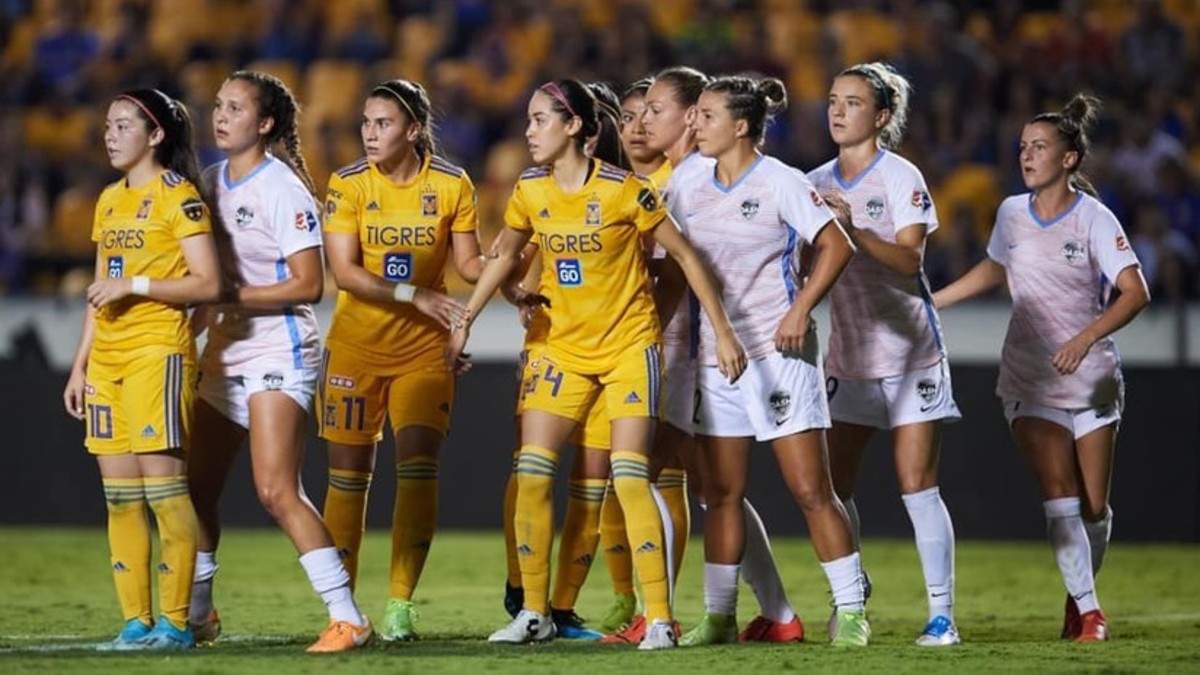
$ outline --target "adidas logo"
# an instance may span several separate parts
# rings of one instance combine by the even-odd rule
[[[533,554],[533,550],[529,545],[523,544],[517,547],[517,552],[519,555],[526,556]]]
[[[380,208],[376,201],[373,200],[367,204],[366,210],[371,211],[378,211]]]
[[[594,558],[591,554],[585,554],[577,558],[573,562],[574,564],[585,567],[590,567],[593,562]]]
[[[648,553],[653,553],[659,551],[659,547],[652,542],[646,540],[635,552],[641,554]]]
[[[158,565],[157,569],[160,574],[169,574],[173,572],[172,568],[165,562]]]
[[[344,560],[348,559],[352,556],[352,552],[347,548],[342,548],[337,549],[337,553],[340,559]]]
[[[547,208],[543,208],[538,214],[540,218],[546,219],[550,218],[550,213]]]
[[[618,544],[606,549],[606,553],[622,553],[627,552],[627,548],[622,544]]]
[[[152,438],[156,436],[156,432],[152,424],[147,424],[141,432],[141,436],[144,438]]]
[[[636,391],[631,391],[627,396],[624,401],[627,404],[638,404],[642,402]]]
[[[113,570],[119,572],[126,572],[130,570],[125,566],[123,562],[117,561],[113,566]]]

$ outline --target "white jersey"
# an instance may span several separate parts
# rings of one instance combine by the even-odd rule
[[[831,324],[830,343],[825,367],[828,376],[852,379],[877,379],[895,376],[929,367],[945,357],[939,321],[923,271],[913,276],[903,275],[861,250],[852,259],[831,291]],[[870,165],[850,183],[842,179],[836,158],[807,174],[820,193],[838,193],[851,205],[853,227],[871,232],[889,243],[895,243],[899,230],[924,223],[928,235],[938,228],[937,216],[923,176],[914,164],[891,152],[881,149]]]
[[[662,337],[666,359],[669,363],[678,358],[695,358],[697,354],[697,345],[693,337],[697,337],[699,314],[698,303],[690,288],[684,290],[674,313],[662,330]],[[681,221],[673,206],[680,185],[694,184],[698,176],[711,176],[717,160],[702,156],[699,152],[693,151],[680,160],[679,164],[673,167],[671,175],[661,194],[664,203],[669,211],[679,224],[685,236],[687,236],[686,225]],[[658,258],[666,256],[665,250],[656,244],[654,256]]]
[[[762,156],[731,187],[718,184],[712,164],[706,171],[676,172],[682,179],[674,184],[671,211],[695,247],[707,261],[720,283],[725,308],[749,358],[761,358],[775,352],[774,336],[799,287],[797,268],[801,241],[811,244],[824,226],[835,218],[804,174],[772,157]],[[705,365],[716,365],[715,338],[711,318],[702,312],[700,326],[700,360]]]
[[[205,170],[204,181],[214,199],[220,231],[217,238],[224,276],[234,275],[238,286],[264,286],[277,283],[290,277],[286,258],[300,251],[322,245],[319,210],[313,198],[297,175],[283,162],[269,156],[265,161],[236,183],[229,181],[227,160]],[[280,309],[260,310],[229,306],[213,306],[209,312],[207,342],[201,362],[201,372],[234,376],[243,375],[251,366],[255,373],[268,368],[291,369],[320,368],[320,338],[318,325],[311,305],[306,303]]]
[[[1062,375],[1053,367],[1052,357],[1060,348],[1098,318],[1102,312],[1105,290],[1127,266],[1139,265],[1119,222],[1109,209],[1094,198],[1081,192],[1068,210],[1050,222],[1041,221],[1033,211],[1032,193],[1008,197],[1000,206],[987,250],[988,256],[1006,269],[1013,310],[1003,348],[997,394],[1003,399],[1065,409],[1102,408],[1118,399],[1120,387],[1119,354],[1110,336],[1095,343],[1074,374]]]

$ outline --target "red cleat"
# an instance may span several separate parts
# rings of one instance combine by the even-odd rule
[[[784,623],[777,622],[760,615],[750,622],[739,636],[739,642],[766,642],[773,643],[802,642],[804,638],[804,626],[797,615],[791,621]]]
[[[1061,638],[1065,640],[1076,640],[1080,634],[1081,628],[1080,614],[1076,603],[1073,597],[1068,593],[1066,597],[1063,626],[1061,634]]]
[[[646,633],[647,625],[644,615],[636,615],[629,624],[620,631],[611,635],[605,636],[598,641],[599,644],[640,644]]]
[[[1080,617],[1080,623],[1081,629],[1078,635],[1073,639],[1078,642],[1108,641],[1110,636],[1106,617],[1100,609],[1096,609],[1086,613]]]

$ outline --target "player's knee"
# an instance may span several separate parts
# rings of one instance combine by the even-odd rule
[[[834,496],[833,491],[828,483],[819,481],[815,482],[803,482],[793,487],[792,491],[793,497],[800,509],[805,512],[811,512],[831,507]]]
[[[296,489],[285,482],[268,481],[255,485],[259,501],[268,513],[277,520],[287,513],[290,506],[297,501]]]

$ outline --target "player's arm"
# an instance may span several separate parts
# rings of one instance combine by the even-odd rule
[[[813,267],[803,287],[798,293],[775,334],[775,346],[780,353],[795,353],[801,351],[808,329],[812,310],[823,300],[854,255],[855,249],[850,238],[835,219],[828,222],[820,229],[813,243],[815,250]]]
[[[848,225],[847,232],[857,248],[889,268],[905,276],[916,276],[921,273],[926,238],[927,226],[923,223],[908,225],[896,232],[896,243],[888,242],[869,230],[855,228],[852,224]]]
[[[465,310],[462,305],[443,293],[401,282],[393,283],[371,273],[363,267],[360,241],[357,234],[325,231],[324,238],[327,259],[335,281],[339,288],[363,300],[377,303],[400,302],[410,302],[422,312],[447,327],[460,320]]]
[[[273,284],[262,286],[243,286],[232,289],[230,302],[243,306],[256,309],[276,309],[304,303],[312,303],[320,300],[324,289],[324,274],[320,246],[312,246],[289,255],[286,259],[289,274],[288,278]]]
[[[163,279],[141,276],[99,279],[88,286],[87,295],[89,303],[98,309],[130,295],[140,295],[162,303],[182,305],[203,303],[217,301],[220,290],[218,262],[213,236],[208,231],[181,238],[179,242],[189,273],[181,278]]]
[[[477,231],[467,232],[451,232],[451,246],[456,272],[468,283],[477,283],[487,259],[483,254]]]
[[[1126,267],[1117,277],[1116,286],[1119,292],[1118,296],[1099,317],[1086,328],[1062,346],[1053,357],[1052,363],[1061,374],[1069,374],[1075,371],[1094,343],[1125,326],[1148,305],[1150,298],[1146,282],[1139,265],[1134,264]]]
[[[507,227],[497,239],[493,259],[485,266],[466,307],[466,316],[452,327],[451,339],[445,351],[447,367],[456,370],[464,370],[464,365],[461,360],[469,334],[470,328],[474,321],[500,285],[513,274],[520,264],[522,250],[531,237],[533,230],[524,230]]]
[[[682,269],[672,256],[657,259],[657,280],[654,291],[654,297],[661,326],[666,327],[675,314],[676,310],[686,291],[687,281]]]
[[[79,343],[70,368],[68,381],[63,392],[63,400],[66,411],[76,419],[83,420],[85,416],[84,402],[85,398],[84,393],[87,363],[95,332],[95,307],[89,302],[85,307],[85,311]],[[96,255],[95,276],[97,280],[102,279],[106,274],[101,255]]]
[[[993,289],[1006,281],[1006,270],[1001,264],[990,258],[986,258],[977,264],[965,274],[957,280],[933,294],[933,301],[936,309],[944,309]]]
[[[717,341],[716,348],[719,371],[732,382],[736,381],[745,369],[747,360],[745,350],[735,332],[724,307],[718,283],[708,266],[681,232],[670,215],[666,215],[653,230],[654,238],[679,265],[689,285],[712,322]]]

